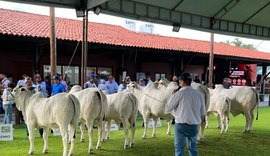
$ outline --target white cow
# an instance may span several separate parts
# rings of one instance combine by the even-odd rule
[[[12,94],[14,101],[18,109],[23,112],[24,119],[28,127],[30,144],[29,154],[33,154],[34,150],[34,132],[35,128],[43,128],[43,134],[44,144],[43,153],[48,153],[48,128],[56,129],[59,128],[62,135],[63,147],[63,156],[68,156],[68,126],[70,125],[71,149],[70,147],[69,155],[73,155],[74,149],[75,138],[75,134],[77,126],[79,120],[80,110],[80,105],[78,100],[75,96],[65,93],[61,93],[56,95],[49,98],[44,98],[41,93],[31,94],[26,88],[22,87],[22,88],[17,87],[13,89]]]
[[[212,113],[219,118],[218,124],[218,128],[221,124],[221,129],[220,133],[223,133],[228,131],[229,121],[229,116],[231,105],[231,100],[224,94],[212,94],[210,97],[210,103],[209,107],[207,111],[206,120],[206,129],[208,126],[208,116]]]
[[[158,118],[162,117],[163,118],[167,121],[168,125],[167,134],[170,134],[171,132],[170,128],[172,119],[174,118],[171,113],[166,113],[165,110],[165,106],[167,102],[173,94],[173,91],[178,88],[178,85],[174,82],[169,83],[167,86],[168,87],[162,86],[161,85],[158,89],[156,84],[152,83],[143,88],[136,84],[136,83],[133,82],[128,85],[127,90],[133,93],[137,98],[139,102],[139,110],[143,117],[144,121],[144,133],[142,137],[142,138],[146,138],[147,134],[148,126],[147,127],[150,118],[152,117],[154,122],[153,127],[152,137],[156,137],[156,127]]]
[[[118,92],[118,93],[107,95],[108,105],[108,107],[106,115],[106,120],[108,121],[107,130],[107,135],[106,137],[108,141],[110,137],[110,134],[111,120],[114,120],[119,126],[121,122],[122,123],[124,128],[125,136],[124,147],[125,149],[129,147],[128,136],[128,123],[130,124],[131,130],[131,136],[132,134],[130,146],[133,146],[135,142],[134,141],[135,132],[136,128],[136,121],[138,109],[138,104],[137,99],[132,93],[128,93]]]
[[[230,112],[235,116],[242,114],[244,115],[246,119],[246,123],[245,128],[243,132],[246,133],[250,132],[252,125],[254,117],[254,109],[259,102],[259,97],[257,92],[255,88],[244,86],[238,87],[234,87],[230,89],[226,89],[222,86],[224,85],[216,85],[215,89],[213,90],[213,94],[219,94],[224,93],[231,101],[231,108]]]
[[[80,124],[81,134],[81,139],[80,137],[81,142],[84,142],[84,137],[85,125],[87,126],[89,139],[89,144],[88,153],[93,153],[93,125],[95,120],[97,121],[98,131],[98,141],[95,149],[99,149],[101,146],[102,135],[103,127],[103,122],[105,118],[105,114],[107,107],[107,99],[105,94],[97,88],[88,88],[83,90],[80,86],[76,85],[71,88],[71,89],[70,93],[76,96],[80,102],[81,107],[80,114],[80,118],[81,126]]]

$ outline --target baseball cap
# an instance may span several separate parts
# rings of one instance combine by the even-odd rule
[[[190,74],[188,73],[184,73],[180,76],[179,76],[178,80],[188,81],[192,81],[192,78]]]
[[[97,76],[93,73],[92,73],[88,76],[91,78],[95,78]]]
[[[55,75],[54,77],[53,75],[53,80],[59,80],[59,76]]]

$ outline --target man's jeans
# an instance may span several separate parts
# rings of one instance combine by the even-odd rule
[[[198,156],[198,153],[196,141],[198,129],[198,125],[192,125],[175,123],[175,138],[174,142],[175,146],[175,156],[184,156],[184,152],[186,143],[186,137],[188,142],[189,155],[192,156]]]
[[[3,108],[5,111],[4,120],[4,124],[11,124],[12,120],[12,104],[5,104],[4,103]]]

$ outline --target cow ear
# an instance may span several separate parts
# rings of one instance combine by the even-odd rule
[[[23,87],[19,90],[21,90],[21,92],[27,91],[25,90],[27,89]]]

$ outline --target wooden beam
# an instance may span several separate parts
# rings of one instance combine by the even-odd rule
[[[55,22],[55,11],[54,7],[50,7],[50,65],[51,75],[51,79],[56,73],[57,56],[56,45],[56,39]]]

